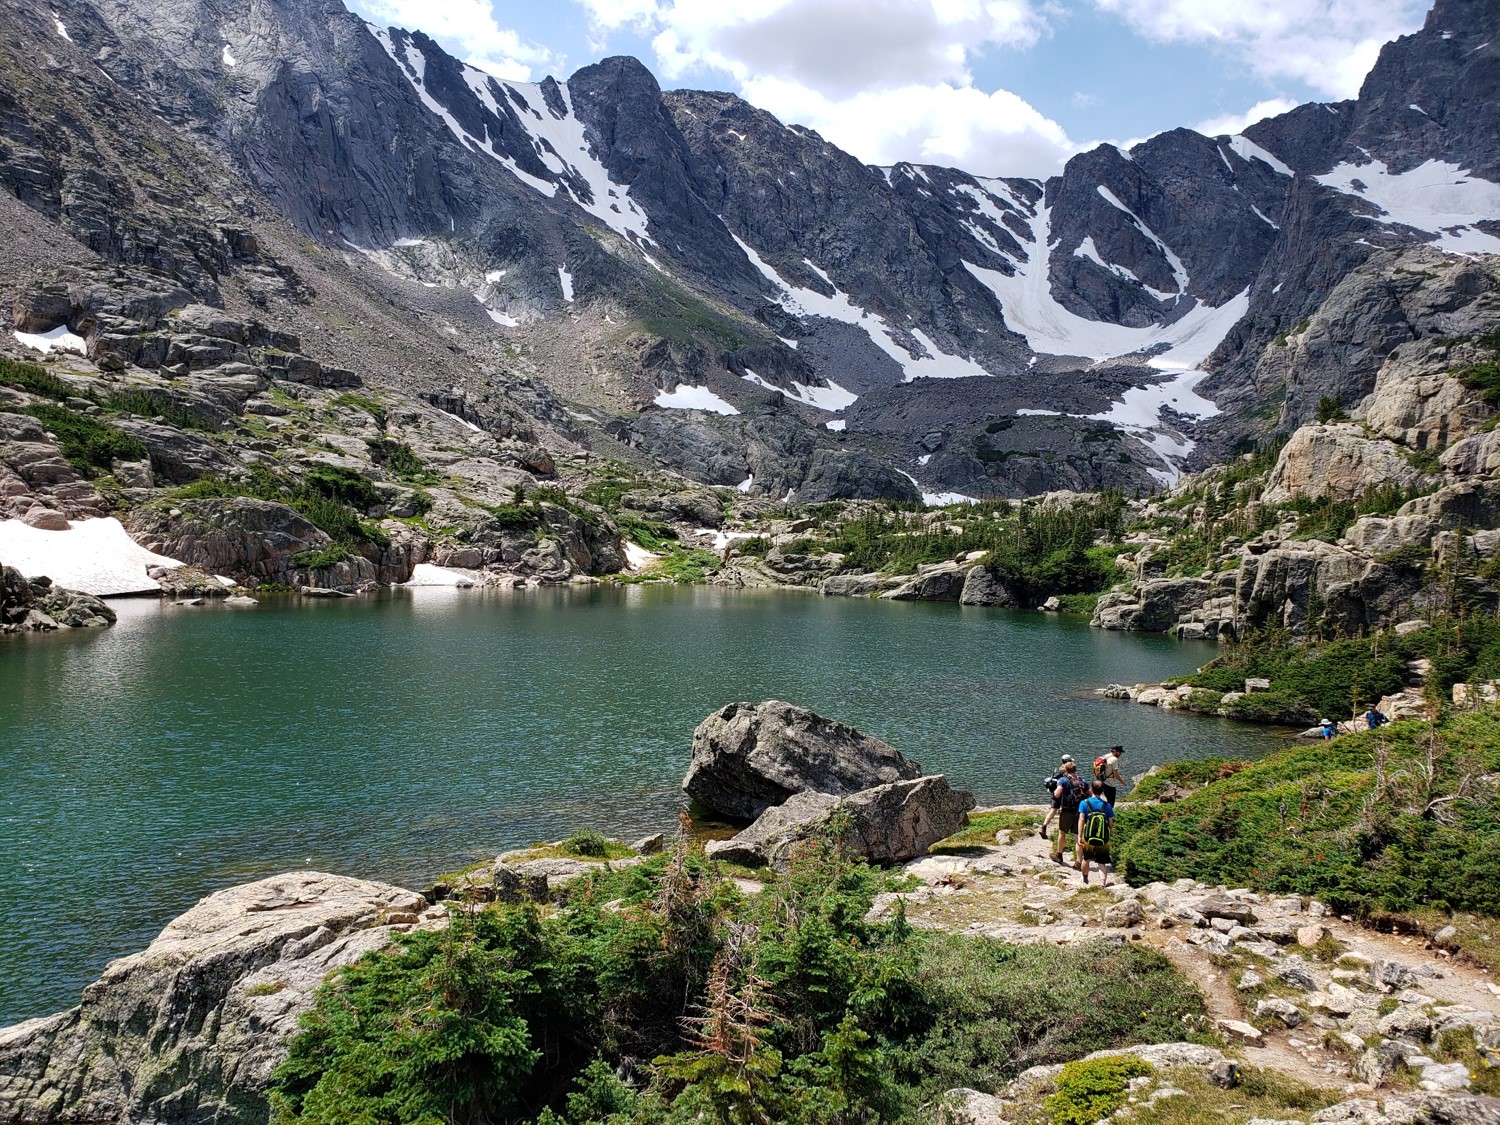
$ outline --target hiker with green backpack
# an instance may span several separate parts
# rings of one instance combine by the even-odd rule
[[[1091,861],[1098,863],[1101,874],[1101,886],[1107,886],[1110,862],[1110,836],[1114,811],[1112,804],[1105,799],[1103,782],[1095,780],[1092,785],[1092,795],[1078,805],[1079,838],[1081,853],[1081,870],[1084,883],[1089,883],[1089,866]]]

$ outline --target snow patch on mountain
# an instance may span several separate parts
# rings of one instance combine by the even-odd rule
[[[714,393],[706,386],[694,386],[680,383],[672,392],[661,391],[653,400],[656,406],[671,409],[686,409],[707,411],[724,415],[737,415],[741,411]]]
[[[1190,280],[1186,269],[1179,256],[1140,218],[1105,186],[1099,184],[1096,190],[1100,196],[1127,216],[1132,222],[1157,248],[1168,262],[1177,283],[1179,294],[1187,294]]]
[[[1142,288],[1158,300],[1170,301],[1177,295],[1155,289],[1147,285],[1133,272],[1123,265],[1107,262],[1099,254],[1092,235],[1085,237],[1082,243],[1073,251],[1073,256],[1091,261],[1122,280]]]
[[[1217,308],[1196,302],[1186,315],[1169,324],[1132,327],[1088,319],[1062,306],[1052,295],[1048,249],[1051,242],[1051,208],[1043,207],[1031,223],[1035,238],[1013,276],[965,262],[968,272],[993,292],[1000,303],[1007,328],[1023,336],[1035,352],[1099,360],[1158,350],[1150,365],[1172,370],[1196,367],[1214,350],[1249,307],[1248,289]]]
[[[1448,253],[1500,253],[1500,239],[1473,226],[1481,220],[1500,218],[1500,184],[1479,178],[1457,165],[1432,159],[1405,173],[1392,173],[1387,165],[1376,162],[1360,165],[1344,163],[1325,174],[1314,177],[1319,183],[1373,204],[1381,213],[1370,217],[1383,224],[1407,226],[1430,234],[1432,244]]]
[[[46,354],[53,351],[72,352],[82,355],[87,354],[86,340],[71,332],[65,324],[40,333],[25,333],[18,330],[13,332],[14,338],[25,347]]]
[[[731,235],[750,261],[778,292],[777,301],[785,311],[800,317],[821,317],[842,322],[863,330],[873,343],[902,367],[905,383],[924,377],[941,378],[986,377],[991,373],[971,359],[945,352],[919,329],[911,329],[910,334],[920,350],[915,354],[898,342],[891,326],[882,318],[857,305],[835,285],[824,271],[808,260],[803,261],[834,290],[831,296],[811,289],[790,284],[750,246],[731,231]]]
[[[506,116],[506,111],[497,103],[491,83],[525,101],[529,109],[516,115],[531,138],[538,159],[560,179],[557,183],[526,173],[510,157],[497,150],[489,137],[476,137],[464,130],[452,114],[427,91],[425,84],[426,59],[418,45],[408,39],[398,43],[387,30],[367,25],[385,50],[410,81],[426,108],[441,118],[460,143],[492,157],[525,184],[549,198],[555,196],[560,184],[577,205],[629,240],[651,244],[647,216],[630,197],[629,189],[614,182],[588,142],[583,123],[573,114],[570,93],[566,84],[558,84],[566,112],[560,117],[548,109],[545,114],[533,107],[548,105],[538,84],[502,82],[472,66],[464,65],[464,81],[479,100],[497,116]]]
[[[1234,152],[1246,161],[1258,160],[1264,163],[1277,173],[1291,178],[1296,174],[1288,165],[1258,144],[1243,135],[1234,135],[1227,138],[1227,143]]]
[[[841,411],[857,401],[858,396],[829,379],[827,387],[810,386],[794,381],[790,391],[767,381],[752,370],[747,368],[742,378],[764,389],[776,392],[786,397],[821,410],[833,412]]]
[[[1221,412],[1216,405],[1196,393],[1196,386],[1208,376],[1202,371],[1184,370],[1164,382],[1129,389],[1108,410],[1083,417],[1108,422],[1117,429],[1136,437],[1162,460],[1162,468],[1148,467],[1147,472],[1166,487],[1174,486],[1180,475],[1179,467],[1183,459],[1194,449],[1195,443],[1183,435],[1161,416],[1164,409],[1169,409],[1179,414],[1198,419],[1213,417]]]

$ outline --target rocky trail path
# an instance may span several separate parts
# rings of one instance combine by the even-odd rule
[[[1500,1060],[1500,987],[1485,968],[1455,959],[1421,938],[1376,932],[1340,919],[1319,902],[1202,885],[1188,880],[1135,888],[1113,878],[1104,888],[1096,872],[1087,886],[1078,871],[1050,860],[1050,844],[1033,833],[1003,832],[995,844],[911,861],[905,869],[920,882],[910,893],[883,895],[874,909],[889,912],[902,897],[911,924],[990,936],[1016,943],[1136,942],[1161,951],[1204,993],[1211,1023],[1249,1064],[1280,1070],[1310,1085],[1359,1096],[1397,1079],[1434,1094],[1466,1091],[1471,1076],[1452,1048],[1472,1038],[1479,1056]]]

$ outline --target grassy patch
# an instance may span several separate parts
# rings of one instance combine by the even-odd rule
[[[959,832],[932,845],[928,851],[934,854],[961,853],[993,845],[999,832],[1019,833],[1024,835],[1034,833],[1041,823],[1042,816],[1034,813],[1008,809],[1001,809],[989,812],[969,814],[967,826]]]

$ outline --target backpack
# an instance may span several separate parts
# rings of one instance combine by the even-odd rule
[[[1058,779],[1060,791],[1059,793],[1060,805],[1063,810],[1072,811],[1077,809],[1084,798],[1082,782],[1076,779],[1070,779],[1065,776]]]
[[[1099,807],[1086,813],[1081,827],[1081,836],[1085,844],[1091,846],[1105,846],[1109,840],[1109,817],[1101,799]]]
[[[1095,759],[1093,766],[1094,776],[1097,780],[1105,781],[1107,773],[1107,759],[1108,755],[1101,755]]]

